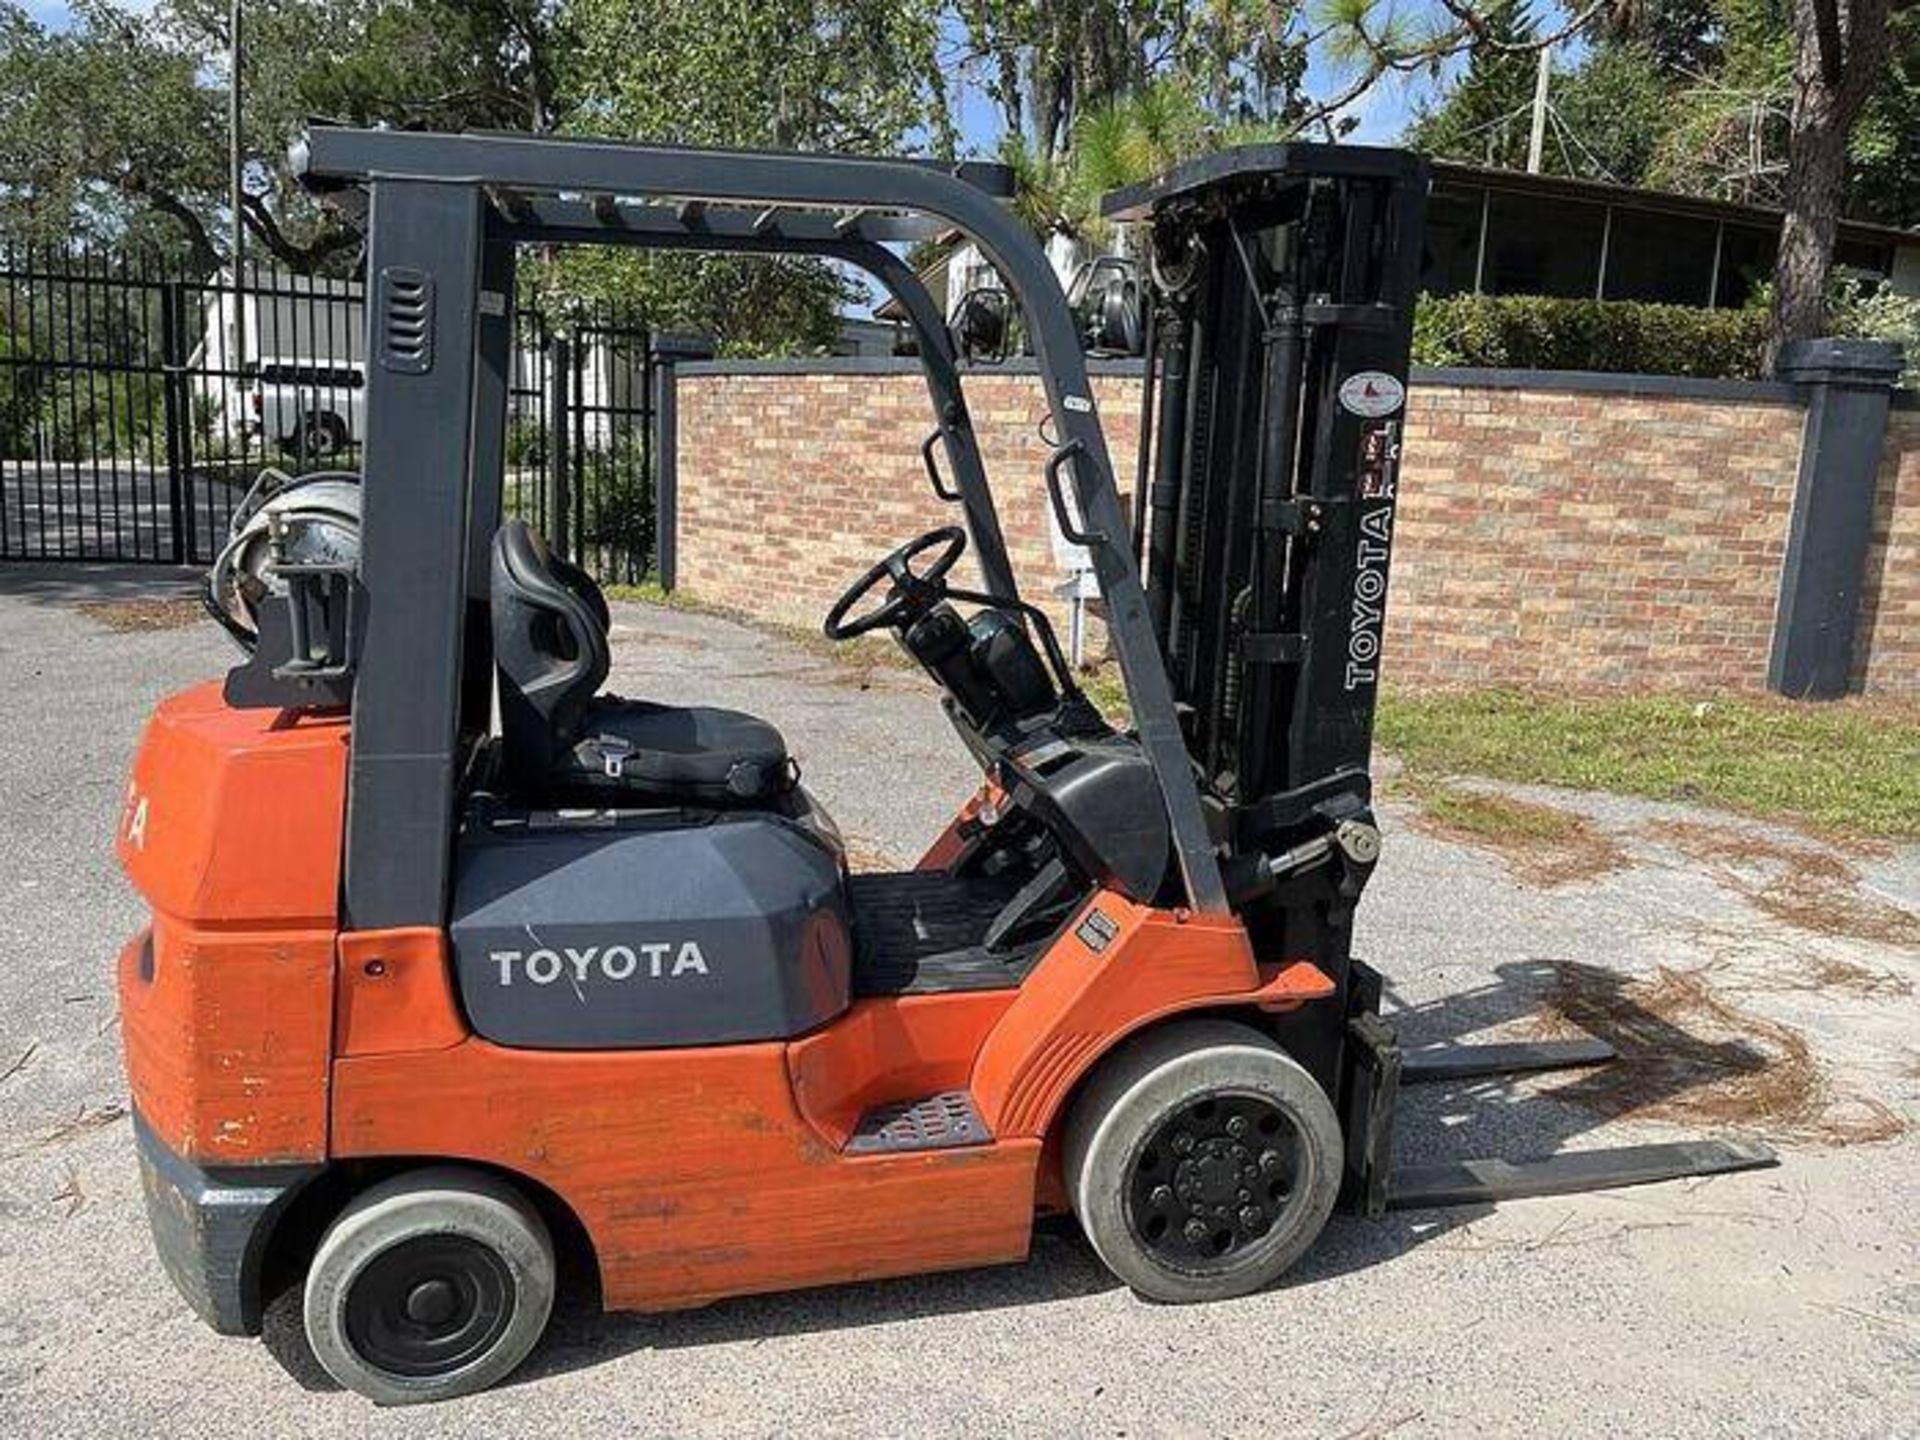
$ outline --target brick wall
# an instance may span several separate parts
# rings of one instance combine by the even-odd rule
[[[1797,470],[1803,411],[1792,403],[1422,386],[1411,397],[1389,612],[1386,673],[1416,683],[1506,684],[1568,688],[1760,688],[1764,684],[1775,603]]]
[[[1873,533],[1863,584],[1864,593],[1855,653],[1853,684],[1870,692],[1920,695],[1920,408],[1896,409],[1890,418],[1888,443],[1879,473]]]
[[[1477,387],[1417,383],[1410,400],[1387,644],[1387,675],[1405,683],[1698,690],[1762,688],[1800,445],[1803,409],[1771,387],[1696,396]],[[680,584],[693,594],[759,617],[813,626],[847,583],[900,541],[956,517],[930,494],[917,453],[931,416],[918,373],[735,373],[699,369],[680,379]],[[1896,411],[1883,473],[1856,675],[1874,693],[1920,694],[1920,411]],[[1031,595],[1056,581],[1042,480],[1041,391],[1031,375],[971,376],[967,395],[1017,570]],[[1101,375],[1094,384],[1122,490],[1130,490],[1138,431],[1138,380]]]
[[[933,424],[927,391],[918,374],[705,374],[684,375],[679,382],[679,584],[696,596],[758,617],[814,627],[848,584],[894,547],[927,529],[959,521],[959,510],[932,495],[918,448]],[[1042,467],[1051,449],[1037,431],[1045,406],[1037,380],[1029,375],[969,377],[966,397],[1017,576],[1035,599],[1061,576],[1052,551]],[[1102,375],[1093,384],[1121,487],[1130,492],[1138,425],[1138,381]],[[979,583],[971,551],[956,574],[971,586]]]

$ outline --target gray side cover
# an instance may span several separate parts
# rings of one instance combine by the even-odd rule
[[[809,1030],[839,1014],[848,1005],[851,946],[837,857],[802,826],[770,814],[674,815],[567,818],[524,814],[469,822],[460,840],[451,935],[462,1000],[475,1031],[491,1041],[519,1047],[573,1049],[708,1045],[782,1038]]]

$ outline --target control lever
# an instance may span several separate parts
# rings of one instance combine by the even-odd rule
[[[1381,849],[1380,832],[1369,820],[1351,818],[1340,821],[1334,828],[1274,855],[1242,856],[1229,877],[1230,898],[1237,904],[1246,904],[1269,893],[1280,884],[1325,863],[1337,853],[1355,867],[1369,867],[1377,861]]]
[[[1364,821],[1351,819],[1342,822],[1333,830],[1265,859],[1265,869],[1272,882],[1277,883],[1325,861],[1337,849],[1348,859],[1356,864],[1369,865],[1376,861],[1380,852],[1380,836],[1376,827]]]

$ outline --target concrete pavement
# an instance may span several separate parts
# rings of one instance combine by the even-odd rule
[[[566,1307],[534,1360],[504,1389],[434,1409],[383,1413],[329,1387],[300,1349],[294,1296],[275,1304],[268,1343],[217,1339],[187,1314],[151,1255],[134,1170],[110,984],[111,958],[140,911],[114,869],[109,844],[131,746],[154,700],[227,664],[229,646],[212,624],[122,635],[73,610],[75,600],[149,593],[157,572],[0,572],[0,1287],[0,1436],[877,1435],[1912,1435],[1920,1406],[1920,1140],[1841,1146],[1778,1134],[1784,1165],[1769,1172],[1474,1211],[1339,1220],[1280,1288],[1243,1301],[1181,1310],[1144,1303],[1113,1283],[1069,1224],[1044,1227],[1026,1265],[736,1301],[677,1316],[603,1317]],[[1629,869],[1547,892],[1516,882],[1499,857],[1420,834],[1396,807],[1360,936],[1415,1041],[1500,1033],[1540,1004],[1544,962],[1576,962],[1631,978],[1662,964],[1705,971],[1754,1012],[1807,1037],[1835,1102],[1872,1101],[1904,1120],[1920,1111],[1920,1027],[1910,989],[1920,956],[1901,945],[1810,934],[1763,914],[1721,872],[1652,838],[1659,820],[1723,818],[1616,798],[1562,796],[1627,848]],[[719,700],[775,719],[838,821],[869,854],[910,862],[975,780],[923,680],[882,668],[862,682],[805,648],[707,616],[618,605],[614,688],[654,698]],[[1531,1153],[1678,1133],[1554,1098],[1550,1087],[1476,1084],[1424,1090],[1402,1116],[1402,1158]],[[1920,909],[1920,868],[1911,849],[1860,863],[1881,900]],[[1873,993],[1773,984],[1824,958],[1892,978]]]

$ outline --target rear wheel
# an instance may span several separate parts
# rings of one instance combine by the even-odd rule
[[[1102,1064],[1070,1112],[1063,1161],[1074,1210],[1096,1252],[1115,1274],[1143,1296],[1167,1302],[1192,1302],[1246,1295],[1269,1285],[1312,1244],[1332,1210],[1340,1180],[1344,1148],[1335,1110],[1316,1081],[1267,1037],[1246,1026],[1216,1019],[1173,1022],[1125,1044]]]
[[[346,448],[348,437],[346,425],[340,417],[330,412],[315,412],[304,417],[297,430],[284,440],[282,448],[297,459],[322,463],[332,462]]]
[[[320,1363],[341,1384],[385,1405],[446,1399],[482,1389],[505,1377],[526,1357],[545,1329],[555,1294],[555,1256],[545,1223],[520,1194],[494,1177],[455,1168],[433,1168],[398,1176],[358,1196],[326,1231],[308,1271],[304,1300],[306,1335]]]

